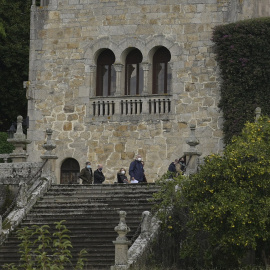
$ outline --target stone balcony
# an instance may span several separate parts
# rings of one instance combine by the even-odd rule
[[[173,118],[174,106],[172,98],[172,95],[148,95],[144,96],[122,96],[100,97],[96,97],[90,98],[90,115],[91,121],[137,121],[160,120],[170,120]]]

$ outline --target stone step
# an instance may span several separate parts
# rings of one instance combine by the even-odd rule
[[[119,222],[118,210],[125,210],[127,213],[126,221],[131,230],[127,235],[128,239],[131,239],[136,231],[141,221],[142,212],[146,210],[150,211],[153,204],[150,200],[153,193],[157,191],[158,187],[153,184],[145,185],[145,184],[134,185],[53,185],[44,197],[39,200],[20,225],[21,228],[34,225],[50,225],[50,230],[52,234],[57,231],[54,223],[65,219],[65,224],[70,231],[69,234],[73,247],[72,251],[73,257],[72,261],[75,262],[79,251],[85,248],[90,253],[85,257],[89,260],[85,269],[108,270],[114,263],[114,247],[113,242],[117,236],[114,228]],[[20,242],[14,232],[0,249],[0,268],[5,263],[18,262],[19,258],[18,245]],[[66,270],[73,269],[69,266],[65,266]]]

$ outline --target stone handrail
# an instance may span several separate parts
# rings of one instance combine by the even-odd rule
[[[128,268],[132,267],[133,266],[139,262],[139,261],[144,259],[144,255],[146,255],[146,251],[149,246],[158,233],[160,225],[160,222],[154,214],[154,216],[148,211],[144,211],[142,215],[142,217],[141,232],[139,236],[128,250]]]
[[[37,180],[38,184],[28,197],[27,194],[27,183],[21,183],[15,202],[14,208],[8,213],[7,217],[3,220],[2,224],[2,228],[0,228],[0,246],[4,242],[12,231],[20,224],[23,219],[31,209],[38,199],[45,194],[51,185],[52,181],[53,181],[53,177],[48,177],[46,178],[42,177]]]

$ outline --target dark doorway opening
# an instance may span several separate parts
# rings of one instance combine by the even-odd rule
[[[78,161],[72,158],[67,158],[63,163],[61,167],[61,172],[60,183],[63,184],[77,184],[78,182],[79,175],[80,171],[80,167]]]

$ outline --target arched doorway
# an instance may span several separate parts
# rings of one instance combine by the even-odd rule
[[[77,184],[78,182],[79,175],[80,171],[80,167],[78,161],[72,158],[67,158],[62,164],[61,168],[61,172],[60,183],[63,184]]]

